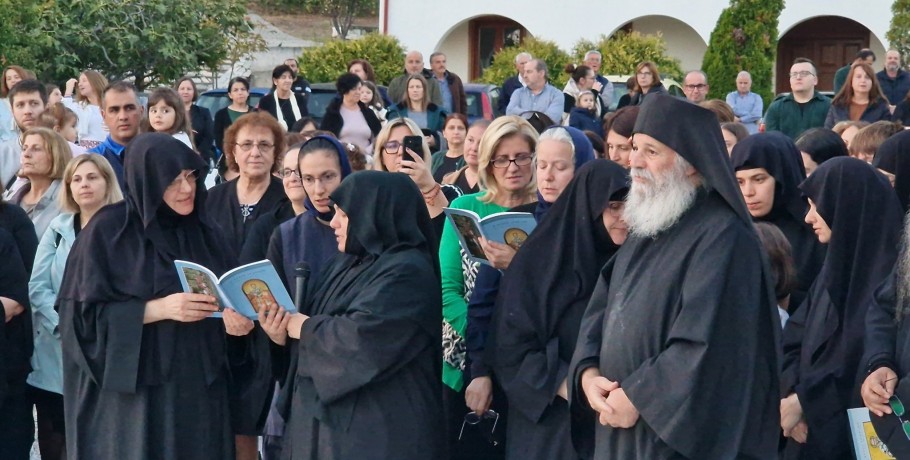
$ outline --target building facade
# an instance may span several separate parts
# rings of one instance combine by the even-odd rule
[[[683,69],[699,69],[711,34],[722,11],[729,4],[728,0],[654,0],[642,3],[603,1],[584,4],[560,3],[544,0],[464,0],[453,2],[402,0],[380,0],[379,31],[398,37],[407,49],[417,49],[427,56],[437,50],[446,53],[449,69],[471,80],[478,77],[498,49],[515,43],[527,35],[553,41],[568,52],[580,38],[595,40],[602,34],[609,36],[620,30],[637,31],[647,34],[661,32],[666,42],[669,54],[680,59]],[[785,73],[794,57],[808,57],[818,64],[820,89],[831,89],[834,71],[849,62],[859,48],[869,47],[880,57],[875,68],[881,68],[887,44],[885,37],[891,18],[891,1],[881,0],[801,0],[787,2],[780,18],[777,74]],[[788,91],[786,79],[777,79],[777,91]]]

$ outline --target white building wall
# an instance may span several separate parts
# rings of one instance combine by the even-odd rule
[[[694,68],[700,66],[702,56],[721,11],[730,3],[726,0],[653,0],[637,3],[603,1],[586,4],[583,11],[574,11],[550,0],[465,0],[450,2],[419,0],[380,0],[380,28],[386,33],[397,36],[406,48],[419,50],[427,56],[439,47],[447,49],[449,68],[462,75],[468,74],[468,41],[466,25],[470,19],[481,16],[498,15],[510,18],[525,27],[532,36],[556,42],[563,49],[569,51],[580,37],[594,39],[601,34],[610,35],[629,21],[636,21],[635,28],[644,32],[662,25],[678,33],[686,32],[684,25],[660,18],[645,18],[649,16],[666,16],[676,19],[689,26],[701,39],[701,44],[694,40],[688,45],[674,41],[668,44],[673,55],[681,60],[684,68]],[[872,49],[882,56],[887,43],[884,37],[890,22],[891,0],[800,0],[787,2],[779,23],[779,33],[784,33],[799,23],[813,17],[829,15],[846,17],[865,25],[872,33]],[[583,22],[600,27],[578,26]],[[583,21],[583,18],[597,18],[597,21]],[[458,47],[462,49],[461,53],[455,52]],[[665,36],[670,33],[664,29]]]

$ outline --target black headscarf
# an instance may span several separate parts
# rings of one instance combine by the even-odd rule
[[[668,95],[656,94],[645,99],[635,123],[634,134],[645,134],[654,138],[674,150],[693,166],[703,178],[703,185],[709,190],[715,190],[743,221],[751,225],[752,220],[730,166],[730,161],[716,115],[712,112],[695,104]]]
[[[875,154],[872,164],[875,167],[895,175],[895,179],[894,188],[900,201],[904,211],[910,210],[910,131],[904,131],[890,137],[881,144]]]
[[[134,299],[151,299],[182,290],[173,263],[175,259],[189,260],[204,265],[219,275],[232,267],[235,262],[222,242],[222,237],[209,223],[205,212],[206,192],[203,173],[206,166],[201,157],[181,142],[166,134],[148,133],[136,137],[126,148],[124,169],[126,196],[123,202],[108,206],[99,211],[74,245],[69,257],[67,272],[61,287],[61,298],[82,302],[107,302]],[[181,217],[163,202],[163,197],[166,189],[183,170],[198,170],[193,213]]]
[[[863,311],[874,290],[890,272],[896,259],[902,223],[902,211],[900,204],[887,179],[867,163],[854,158],[838,157],[826,161],[800,185],[800,190],[815,203],[818,212],[832,231],[824,264],[816,281],[825,283],[824,287],[843,318],[848,309]]]
[[[373,171],[361,171],[348,176],[331,195],[331,199],[348,215],[349,223],[345,253],[358,256],[369,255],[376,256],[402,249],[420,248],[432,255],[437,253],[436,236],[431,224],[428,212],[419,190],[412,180],[404,174]],[[438,262],[432,257],[438,275]]]
[[[752,135],[737,143],[733,150],[731,159],[735,171],[750,169],[763,168],[775,179],[775,193],[773,206],[768,217],[773,217],[785,211],[794,219],[802,223],[807,209],[807,202],[798,189],[799,185],[805,178],[805,169],[801,159],[801,154],[791,139],[780,132],[771,132]]]

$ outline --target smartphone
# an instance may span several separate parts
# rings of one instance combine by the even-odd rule
[[[405,136],[403,143],[403,148],[412,150],[415,154],[422,157],[423,151],[423,136]],[[412,159],[411,161],[417,161]],[[404,151],[407,152],[407,150]]]

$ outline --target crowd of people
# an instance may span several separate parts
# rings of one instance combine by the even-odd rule
[[[550,85],[547,64],[524,52],[515,57],[516,73],[502,84],[501,117],[469,122],[462,79],[447,69],[445,54],[406,53],[402,72],[386,88],[377,84],[371,62],[356,58],[335,81],[338,93],[319,122],[308,116],[309,85],[292,58],[274,69],[272,91],[255,106],[249,103],[250,81],[238,76],[227,85],[229,105],[214,114],[194,104],[199,93],[191,77],[149,92],[145,108],[134,85],[87,70],[60,88],[13,64],[4,68],[0,82],[0,251],[0,296],[6,320],[0,323],[0,459],[26,459],[36,439],[42,459],[57,459],[558,459],[852,459],[848,408],[867,407],[881,445],[898,459],[910,455],[904,400],[910,402],[907,311],[910,300],[910,238],[902,217],[910,206],[910,133],[902,127],[910,108],[910,78],[897,51],[888,51],[884,71],[873,72],[874,54],[864,49],[838,74],[833,101],[817,91],[817,69],[809,59],[795,59],[788,74],[792,91],[765,108],[745,70],[726,100],[708,99],[708,75],[695,69],[683,78],[684,99],[668,95],[654,62],[639,63],[616,112],[609,112],[614,91],[600,72],[601,54],[594,50],[563,70],[572,75],[563,91]],[[175,267],[177,259],[202,265],[218,276],[243,264],[269,260],[296,305],[269,305],[251,319],[223,306],[212,291],[185,292]],[[475,241],[488,263],[478,264],[462,246],[445,208],[472,211],[482,218],[504,212],[527,212],[538,224],[520,247],[481,237]]]

